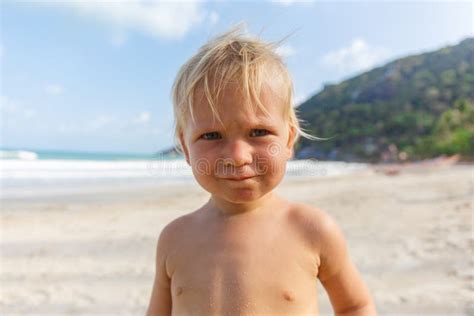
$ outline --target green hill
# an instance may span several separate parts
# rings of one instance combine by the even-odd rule
[[[391,159],[406,159],[413,160],[441,155],[458,153],[467,158],[474,159],[474,38],[467,38],[457,45],[443,48],[436,51],[399,59],[337,84],[324,86],[323,90],[303,103],[297,108],[300,118],[307,123],[302,127],[316,137],[331,137],[331,140],[315,141],[303,139],[297,144],[296,157],[301,158],[315,157],[321,159],[376,161]]]

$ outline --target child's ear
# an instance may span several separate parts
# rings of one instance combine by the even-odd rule
[[[291,159],[293,157],[294,153],[294,144],[296,139],[297,131],[295,127],[291,126],[289,126],[289,136],[287,144],[287,159]]]
[[[181,147],[182,150],[185,156],[186,161],[188,165],[192,165],[190,164],[189,153],[188,148],[187,148],[184,140],[184,136],[182,132],[180,133],[179,134],[179,140]]]

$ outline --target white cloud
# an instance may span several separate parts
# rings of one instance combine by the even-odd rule
[[[78,124],[67,122],[61,122],[58,127],[58,131],[62,133],[74,133],[80,131],[81,129]]]
[[[278,46],[276,50],[276,53],[282,57],[284,58],[292,56],[296,54],[296,49],[292,46],[288,44],[283,44],[285,45]]]
[[[285,6],[290,6],[294,4],[310,4],[315,3],[315,0],[268,0],[269,2],[280,5]]]
[[[72,134],[77,133],[81,133],[100,130],[100,129],[109,128],[111,131],[116,125],[119,122],[117,118],[108,114],[100,114],[92,118],[85,118],[72,120],[66,120],[58,121],[57,130],[59,132]]]
[[[153,128],[152,128],[150,132],[151,132],[152,135],[161,135],[166,134],[167,130],[165,128],[161,127],[162,128],[155,127]]]
[[[57,95],[62,94],[63,90],[63,87],[59,84],[47,83],[44,87],[44,91],[46,94],[53,95]]]
[[[17,111],[18,110],[18,106],[14,103],[7,97],[3,95],[0,95],[0,111],[3,113],[13,113]]]
[[[32,109],[24,109],[23,114],[26,119],[30,119],[34,117],[36,115],[36,111]]]
[[[138,31],[155,37],[175,39],[183,37],[187,33],[194,27],[202,23],[205,17],[216,20],[217,14],[207,14],[207,12],[203,7],[204,2],[198,1],[179,1],[135,0],[91,1],[78,0],[56,1],[40,0],[33,3],[51,7],[55,7],[70,10],[82,16],[96,19],[96,20],[121,31]]]
[[[141,131],[148,131],[150,125],[148,124],[151,119],[151,113],[147,111],[143,111],[131,118],[126,119],[108,114],[99,114],[91,118],[83,118],[82,120],[70,121],[62,121],[58,126],[58,131],[65,133],[73,133],[106,129],[112,131],[124,131],[127,133]]]
[[[307,94],[298,94],[294,96],[293,106],[297,106],[299,105],[308,99],[313,94],[309,93],[305,93]]]
[[[0,113],[2,117],[5,115],[21,119],[30,119],[36,115],[36,111],[33,109],[19,105],[18,103],[7,97],[3,95],[0,95]]]
[[[219,16],[217,12],[213,11],[209,13],[209,22],[211,26],[214,26],[219,20]]]
[[[37,113],[36,110],[21,105],[9,98],[3,95],[0,95],[0,124],[2,128],[9,127],[15,127],[19,126],[23,122],[27,122],[27,124],[31,124],[31,119],[36,116]]]
[[[98,116],[91,121],[89,122],[88,126],[92,129],[99,129],[107,126],[116,121],[116,118],[112,116],[108,115],[103,115],[103,114]]]
[[[150,112],[146,111],[142,111],[134,120],[134,123],[141,124],[145,124],[149,122],[151,118],[151,116]]]
[[[367,70],[384,60],[389,56],[388,50],[380,47],[370,46],[364,39],[356,38],[347,46],[331,52],[324,55],[320,60],[321,64],[340,74],[347,75],[356,72]]]
[[[126,38],[125,34],[121,33],[117,33],[119,34],[115,34],[111,39],[112,46],[113,45],[117,47],[122,47],[125,43],[127,38]]]

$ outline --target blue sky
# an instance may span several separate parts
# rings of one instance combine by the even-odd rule
[[[143,153],[150,153],[171,146],[173,142],[173,120],[170,90],[177,70],[208,38],[226,30],[233,24],[245,21],[251,34],[261,33],[262,39],[274,41],[294,32],[281,49],[294,80],[295,102],[299,103],[320,90],[324,83],[334,83],[400,57],[432,50],[452,44],[474,34],[474,2],[436,1],[376,1],[305,1],[212,1],[161,2],[136,0],[120,1],[5,1],[0,2],[1,7],[0,70],[0,147],[11,148]]]

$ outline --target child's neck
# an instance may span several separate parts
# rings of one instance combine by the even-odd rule
[[[279,199],[275,193],[269,192],[258,200],[246,203],[233,203],[223,199],[213,196],[212,195],[208,203],[209,209],[212,212],[216,213],[216,215],[227,216],[241,215],[245,214],[254,213],[271,205],[277,200]]]

